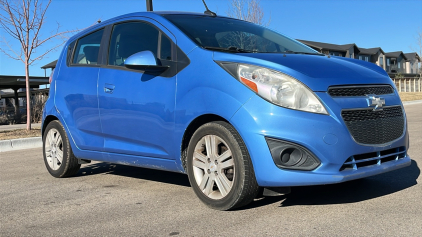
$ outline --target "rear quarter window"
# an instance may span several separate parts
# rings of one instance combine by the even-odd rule
[[[100,46],[101,41],[104,30],[105,29],[102,29],[95,32],[85,36],[79,39],[76,46],[73,58],[73,60],[72,64],[89,65],[97,65]]]

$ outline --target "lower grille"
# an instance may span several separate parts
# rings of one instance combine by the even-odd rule
[[[356,155],[349,157],[345,162],[340,169],[340,171],[347,170],[356,170],[360,168],[365,167],[376,165],[380,165],[385,163],[401,159],[406,157],[406,147],[399,147],[397,148],[390,149],[378,152],[374,152]]]
[[[363,144],[382,144],[387,143],[399,138],[403,134],[404,128],[404,115],[401,106],[394,106],[392,107],[385,107],[383,110],[375,111],[371,108],[366,109],[344,110],[341,113],[343,119],[349,131],[356,142]]]

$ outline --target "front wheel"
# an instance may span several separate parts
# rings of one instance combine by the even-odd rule
[[[193,135],[188,147],[187,166],[187,171],[191,185],[199,199],[211,208],[221,210],[227,210],[237,208],[248,204],[255,198],[259,191],[259,188],[255,178],[252,163],[245,145],[237,131],[229,124],[225,122],[219,121],[205,124],[198,129]]]

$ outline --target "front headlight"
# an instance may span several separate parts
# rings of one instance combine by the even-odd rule
[[[242,64],[238,64],[237,71],[238,80],[262,97],[270,102],[283,107],[298,110],[323,114],[328,114],[325,108],[313,92],[296,79],[283,73],[270,70],[266,68],[250,65]]]

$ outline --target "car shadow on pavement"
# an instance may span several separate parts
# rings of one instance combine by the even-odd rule
[[[171,172],[137,167],[130,166],[124,165],[114,164],[103,162],[96,163],[83,165],[76,176],[83,176],[103,174],[107,174],[116,175],[135,178],[165,183],[173,184],[183,186],[190,187],[190,184],[188,178],[185,174]]]
[[[417,179],[421,173],[416,161],[412,160],[411,165],[404,168],[375,176],[346,182],[337,184],[296,187],[292,187],[290,194],[283,195],[276,197],[266,197],[257,199],[250,204],[237,210],[252,209],[280,202],[280,207],[294,206],[299,205],[323,205],[334,204],[353,203],[380,197],[394,193],[411,187],[417,184]],[[123,176],[183,186],[190,187],[188,177],[184,174],[170,172],[137,167],[100,162],[91,164],[83,165],[77,175],[80,177],[89,175],[108,174]]]
[[[371,177],[346,182],[337,184],[310,186],[296,187],[292,187],[290,194],[274,197],[267,197],[257,200],[241,209],[247,209],[254,208],[280,202],[280,207],[303,205],[322,205],[335,204],[354,203],[380,197],[404,190],[417,184],[417,179],[421,173],[416,161],[412,160],[411,165],[407,167],[397,170]]]

